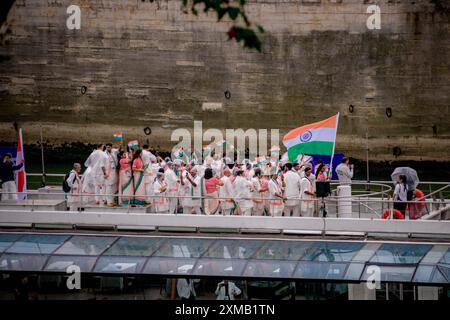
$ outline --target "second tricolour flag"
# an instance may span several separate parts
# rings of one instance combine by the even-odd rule
[[[334,153],[336,134],[338,125],[339,113],[331,117],[321,121],[305,125],[292,130],[283,137],[283,143],[288,150],[288,154],[289,160],[293,161],[297,159],[298,155],[302,154],[313,155],[325,155],[332,156]]]

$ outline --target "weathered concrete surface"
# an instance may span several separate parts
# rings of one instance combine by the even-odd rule
[[[265,27],[267,33],[263,38],[263,54],[246,50],[225,38],[229,23],[217,23],[213,15],[197,17],[182,13],[179,0],[162,0],[153,2],[137,0],[16,0],[1,30],[0,66],[0,140],[15,141],[13,121],[24,127],[24,139],[32,144],[39,139],[39,125],[43,125],[45,138],[55,144],[72,141],[94,142],[109,139],[115,130],[122,130],[126,138],[149,139],[152,145],[167,149],[174,144],[169,141],[171,130],[180,127],[191,128],[194,120],[203,120],[203,128],[280,128],[281,134],[297,126],[341,112],[337,149],[357,158],[365,157],[365,131],[369,132],[372,160],[393,160],[392,148],[398,145],[403,153],[397,159],[425,159],[448,160],[450,156],[450,13],[446,10],[447,2],[442,0],[397,1],[341,0],[251,0],[247,10],[251,18]],[[66,25],[66,8],[72,4],[80,5],[82,12],[81,30],[67,30]],[[382,14],[381,30],[367,30],[367,7],[375,1],[380,5]],[[147,137],[142,130],[147,125],[153,133]],[[392,108],[392,117],[388,118],[385,113],[387,107]],[[224,93],[228,89],[232,98],[226,99]],[[88,92],[81,94],[81,86],[86,86]],[[354,106],[353,114],[349,112],[349,104]]]

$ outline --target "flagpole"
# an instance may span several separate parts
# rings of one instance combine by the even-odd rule
[[[332,175],[333,161],[334,157],[336,141],[337,133],[339,118],[340,113],[338,111],[336,121],[336,128],[335,137],[333,145],[333,150],[330,161],[329,177],[331,181]]]

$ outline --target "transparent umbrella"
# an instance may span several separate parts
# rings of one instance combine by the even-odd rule
[[[391,177],[394,183],[397,181],[398,176],[403,175],[405,175],[407,180],[406,182],[409,190],[415,190],[420,181],[419,180],[416,170],[413,169],[409,167],[398,167],[392,172]]]

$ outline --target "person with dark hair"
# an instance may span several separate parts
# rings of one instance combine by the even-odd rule
[[[1,199],[2,201],[7,200],[17,200],[17,187],[15,182],[14,171],[20,170],[23,166],[23,162],[17,165],[14,165],[11,153],[4,154],[3,160],[0,164],[0,179],[2,183],[2,192]]]
[[[70,210],[76,210],[81,207],[81,177],[80,179],[81,165],[78,163],[74,163],[73,168],[69,174],[68,178],[66,179],[68,187],[70,187],[70,191],[68,193],[67,202],[68,207],[69,205]]]
[[[222,215],[229,215],[233,214],[235,208],[235,204],[233,198],[234,193],[231,178],[231,170],[227,165],[223,171],[223,177],[220,179],[223,184],[219,189],[219,193],[221,210]]]
[[[251,180],[252,184],[252,190],[253,190],[252,194],[253,202],[252,215],[257,216],[262,216],[264,213],[264,205],[265,207],[264,198],[264,194],[267,190],[267,188],[263,188],[262,183],[262,176],[261,169],[259,168],[255,168],[254,171],[254,176]]]
[[[120,158],[119,163],[119,204],[123,205],[127,205],[131,204],[133,193],[133,177],[131,167],[132,156],[131,153],[126,153],[122,150],[119,154]]]
[[[315,195],[314,188],[313,184],[310,178],[312,169],[309,167],[305,167],[305,175],[301,181],[301,215],[304,217],[312,217],[314,212],[314,206],[315,208],[314,201]]]
[[[353,177],[353,169],[354,169],[353,165],[349,165],[349,159],[346,157],[344,157],[341,162],[336,168],[336,172],[338,176],[339,181],[341,185],[346,184],[351,184],[351,180]]]
[[[314,172],[313,170],[312,174],[317,175],[317,174],[319,167],[323,166],[324,164],[322,159],[318,159],[316,165],[314,167]],[[317,179],[317,176],[316,177]]]
[[[133,197],[132,204],[142,206],[146,204],[146,196],[144,180],[144,172],[142,160],[141,156],[143,150],[139,149],[134,152],[132,160],[133,184]]]
[[[279,180],[276,171],[276,167],[271,166],[268,173],[272,176],[268,184],[269,194],[269,198],[268,202],[269,206],[269,214],[272,216],[282,216],[284,207],[284,202],[287,198],[284,196],[285,184],[284,176],[280,176]]]
[[[399,210],[404,216],[407,204],[407,179],[405,175],[399,175],[397,179],[397,183],[394,190],[394,209]]]
[[[285,188],[285,194],[284,194],[287,199],[284,205],[284,210],[283,212],[284,216],[291,216],[292,211],[292,216],[296,217],[300,216],[300,202],[299,204],[301,185],[299,176],[296,172],[292,171],[292,163],[286,163],[283,175],[285,182],[286,187]]]
[[[116,195],[118,191],[118,183],[117,185],[118,179],[118,164],[119,166],[118,156],[120,149],[114,148],[111,143],[107,143],[105,153],[108,159],[107,160],[105,179],[105,192],[106,196],[107,206],[111,207],[115,206],[117,197]]]
[[[251,193],[252,189],[252,183],[245,178],[243,169],[238,169],[236,178],[234,182],[234,189],[235,201],[237,204],[240,211],[241,215],[250,216],[252,211],[253,206],[252,195]]]
[[[202,186],[201,190],[202,198],[202,204],[203,212],[208,215],[214,214],[218,211],[219,207],[218,193],[217,189],[219,186],[223,186],[223,182],[219,178],[215,177],[212,168],[206,168],[204,174],[202,181]]]
[[[315,180],[319,182],[323,182],[327,181],[327,177],[326,173],[327,169],[326,164],[325,166],[322,162],[317,168],[316,170],[315,177],[316,178]]]

